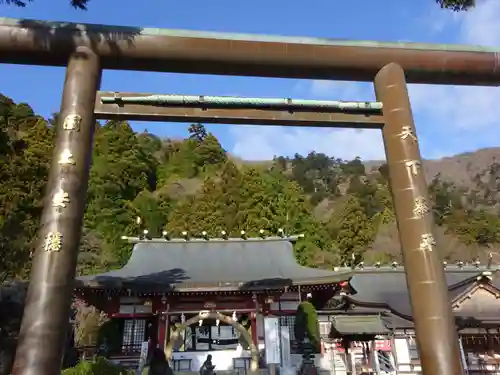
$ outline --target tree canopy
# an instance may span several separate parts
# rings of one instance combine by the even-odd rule
[[[0,3],[4,3],[8,5],[11,5],[19,7],[25,7],[30,3],[34,1],[32,0],[0,0]],[[69,0],[70,5],[74,8],[76,9],[83,10],[87,10],[87,6],[90,0]]]
[[[449,9],[453,11],[466,11],[472,9],[476,4],[476,0],[435,0],[442,8]]]
[[[437,4],[441,6],[442,8],[447,9],[454,11],[466,11],[474,7],[476,2],[475,0],[434,0]],[[0,3],[4,3],[8,5],[12,5],[20,7],[25,7],[34,0],[0,0]],[[87,10],[87,7],[90,0],[69,0],[70,5],[74,8],[82,10]]]

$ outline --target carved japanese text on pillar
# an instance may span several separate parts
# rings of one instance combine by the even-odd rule
[[[419,249],[421,251],[425,251],[432,252],[434,247],[436,244],[434,237],[431,233],[424,233],[426,234],[422,234]]]
[[[424,197],[420,196],[419,196],[414,199],[413,211],[414,217],[419,219],[421,218],[431,211],[429,205]]]
[[[411,126],[403,126],[402,129],[401,133],[399,135],[402,140],[410,139],[414,141],[418,140],[417,139],[415,135],[415,133]]]
[[[74,115],[68,115],[64,120],[63,124],[63,128],[64,130],[68,130],[79,131],[82,118],[80,115],[72,114]]]
[[[66,149],[61,152],[58,163],[63,166],[74,165],[75,165],[75,161],[73,156],[70,150],[68,149]]]
[[[57,252],[61,250],[62,246],[62,234],[58,232],[50,232],[45,236],[44,250],[48,252]]]
[[[69,194],[62,189],[58,189],[60,190],[55,194],[54,195],[52,201],[52,206],[58,208],[66,208],[67,204],[70,202],[69,195]]]
[[[417,160],[413,160],[405,162],[405,165],[406,167],[413,176],[417,176],[420,170],[421,164],[421,162]]]

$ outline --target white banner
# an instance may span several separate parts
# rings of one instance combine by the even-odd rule
[[[284,368],[292,368],[291,352],[290,335],[288,327],[282,327],[281,332],[281,366]]]
[[[280,364],[281,360],[280,346],[279,321],[277,317],[269,317],[265,316],[264,319],[264,330],[265,348],[266,364]]]
[[[147,360],[148,356],[149,343],[146,341],[141,344],[141,349],[139,361],[137,370],[137,374],[140,375],[141,375]]]

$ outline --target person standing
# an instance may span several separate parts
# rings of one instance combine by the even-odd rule
[[[200,372],[199,370],[200,375],[215,375],[215,373],[214,371],[215,367],[212,363],[212,356],[213,355],[209,354],[206,359],[202,366],[201,365]]]

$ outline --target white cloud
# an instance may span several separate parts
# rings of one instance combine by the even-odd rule
[[[433,117],[439,120],[445,120],[448,126],[458,131],[478,131],[490,127],[494,131],[498,131],[496,124],[500,114],[500,91],[495,87],[459,87],[423,85],[411,85],[410,92],[412,103],[416,110],[432,112]],[[486,0],[479,3],[475,10],[464,13],[443,13],[441,30],[447,25],[458,24],[459,36],[459,43],[488,46],[500,46],[500,0]]]
[[[496,0],[486,0],[483,2],[479,2],[479,4],[475,10],[461,15],[462,29],[462,36],[463,42],[471,44],[477,44],[489,46],[499,46],[500,42],[500,3]]]
[[[474,132],[478,132],[488,130],[495,131],[500,134],[496,125],[500,115],[499,107],[500,99],[500,92],[497,88],[473,87],[455,87],[423,85],[410,85],[409,89],[412,105],[414,112],[420,115],[425,115],[431,126],[441,127],[449,133]]]
[[[479,147],[499,145],[500,137],[500,88],[420,85],[410,85],[409,90],[424,157],[432,157],[472,150]],[[231,132],[235,140],[235,145],[232,151],[242,157],[257,160],[267,159],[275,155],[292,155],[296,152],[304,154],[312,150],[347,159],[359,156],[365,159],[384,159],[384,154],[380,131],[357,131],[349,129],[330,129],[268,128],[248,126],[249,127],[233,127]],[[493,46],[500,46],[500,0],[485,0],[480,2],[475,10],[459,14],[435,8],[429,18],[420,22],[423,33],[434,33],[436,42],[443,41],[440,35],[454,36],[453,41],[458,43]],[[374,100],[373,90],[370,83],[354,83],[312,80],[314,81],[300,81],[295,87],[296,96],[307,96],[316,98],[346,100]]]
[[[385,160],[385,153],[380,130],[307,128],[291,127],[292,128],[276,127],[242,126],[233,126],[230,130],[236,142],[231,152],[245,159],[254,160],[270,160],[273,156],[284,155],[290,156],[298,153],[303,155],[313,151],[349,160],[358,156],[366,160]],[[306,95],[310,97],[340,100],[350,100],[369,101],[374,100],[374,94],[370,84],[314,80],[316,81],[299,81],[294,88],[297,97]]]
[[[313,151],[350,160],[358,156],[368,160],[374,160],[385,159],[385,155],[380,130],[330,129],[303,129],[296,127],[287,129],[282,127],[235,126],[230,129],[237,140],[232,152],[245,159],[252,160],[269,160],[274,156],[287,155],[291,156],[297,153],[304,155]]]
[[[319,98],[332,98],[333,94],[337,100],[355,101],[370,100],[375,100],[375,98],[371,83],[356,83],[340,81],[312,80],[310,87],[310,94]]]

